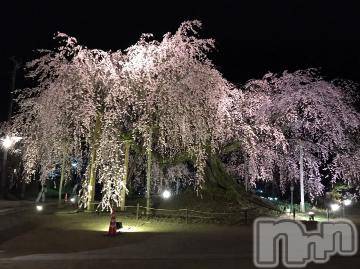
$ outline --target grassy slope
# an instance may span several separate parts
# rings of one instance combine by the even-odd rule
[[[241,210],[248,209],[253,209],[251,212],[252,217],[263,215],[273,214],[272,209],[278,209],[272,204],[264,201],[253,194],[245,191],[243,187],[233,180],[233,178],[227,174],[220,160],[213,156],[208,163],[206,170],[206,183],[198,195],[191,187],[177,195],[173,195],[169,200],[164,200],[159,196],[152,196],[153,208],[174,209],[189,209],[208,212],[223,212],[243,214]],[[129,205],[135,205],[138,201],[140,205],[145,206],[145,199],[139,200],[131,200],[126,203]]]

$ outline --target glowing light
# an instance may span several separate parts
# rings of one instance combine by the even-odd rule
[[[9,148],[12,146],[12,141],[9,136],[6,136],[5,140],[4,138],[2,142],[4,148],[8,149]]]
[[[76,202],[76,198],[75,197],[71,197],[70,202],[74,204]]]
[[[169,199],[171,196],[171,192],[167,190],[166,190],[162,193],[162,197],[165,199]]]
[[[12,136],[14,137],[7,136],[6,137],[2,139],[2,144],[5,149],[8,149],[12,147],[16,143],[22,139],[22,137]]]
[[[36,205],[36,210],[40,212],[41,211],[43,210],[43,205]]]
[[[332,211],[336,211],[339,210],[340,206],[339,204],[331,204],[331,206],[330,206]]]
[[[351,204],[352,201],[349,199],[347,199],[343,201],[343,204],[346,206],[352,205]]]
[[[137,230],[133,227],[123,227],[123,228],[116,230],[123,233],[127,233],[136,232]]]
[[[312,216],[316,214],[312,211],[310,211],[309,210],[308,215]]]
[[[123,226],[122,228],[118,229],[117,228],[117,232],[125,233],[144,232],[151,232],[151,229],[149,229],[143,226],[139,227],[135,226]],[[85,228],[86,230],[106,232],[109,230],[109,225],[108,223],[104,224],[95,224],[94,223],[90,224]]]

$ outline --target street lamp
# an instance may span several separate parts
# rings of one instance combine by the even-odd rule
[[[5,149],[9,149],[11,147],[12,143],[11,139],[7,136],[5,136],[7,137],[2,140],[2,144]]]
[[[292,183],[290,187],[291,195],[291,211],[292,213],[294,208],[293,203],[293,198],[294,186]]]
[[[3,151],[3,161],[2,166],[1,181],[0,188],[2,197],[3,196],[5,195],[6,181],[6,170],[7,154],[9,149],[13,147],[16,143],[22,139],[22,137],[12,136],[6,135],[5,137],[1,139],[1,144],[4,150]]]
[[[22,139],[22,137],[12,136],[10,136],[6,135],[4,139],[3,137],[1,140],[2,142],[2,146],[3,146],[5,150],[7,150],[14,146],[16,143]]]

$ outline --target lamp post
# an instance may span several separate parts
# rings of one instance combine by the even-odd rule
[[[1,144],[3,148],[3,155],[2,170],[1,177],[0,192],[2,197],[4,197],[6,192],[5,190],[6,188],[6,166],[7,160],[8,150],[13,147],[16,143],[22,139],[21,137],[14,136],[10,136],[6,135],[5,137],[1,139]]]
[[[2,198],[4,198],[6,191],[5,193],[6,183],[6,171],[7,153],[7,149],[4,145],[4,142],[3,145],[3,156],[2,165],[1,178],[0,193]]]
[[[292,183],[290,187],[291,195],[291,211],[289,212],[293,212],[294,207],[293,204],[293,198],[294,186]]]
[[[305,212],[305,207],[304,190],[304,164],[303,160],[304,158],[303,147],[301,143],[300,144],[300,158],[299,162],[300,174],[300,210],[301,212]]]

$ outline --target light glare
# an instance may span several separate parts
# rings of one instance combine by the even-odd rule
[[[331,204],[331,209],[332,211],[336,211],[339,210],[340,206],[339,204]]]
[[[2,142],[4,147],[5,148],[7,149],[11,147],[12,143],[11,139],[9,138],[11,137],[6,136],[5,140],[4,138]]]
[[[349,199],[347,199],[343,201],[343,203],[346,207],[347,206],[351,205],[351,200]]]
[[[171,196],[171,192],[167,190],[166,190],[162,193],[162,197],[165,199],[169,199]]]
[[[22,139],[22,137],[19,137],[15,136],[11,137],[7,135],[6,137],[2,139],[2,144],[5,149],[9,149],[10,148],[16,143]]]

